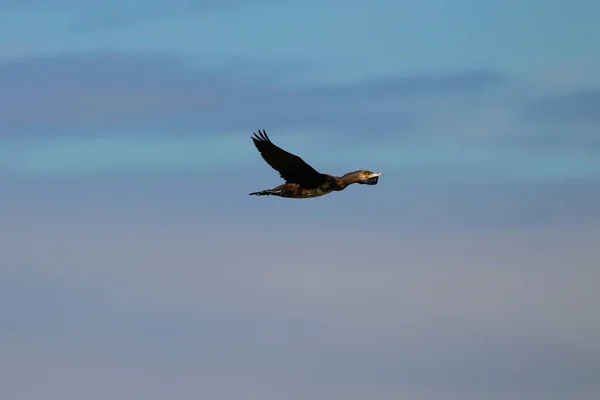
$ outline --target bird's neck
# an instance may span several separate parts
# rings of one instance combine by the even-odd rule
[[[344,188],[351,184],[353,184],[363,179],[360,172],[356,171],[357,172],[351,172],[344,175],[338,178],[336,178],[337,184],[343,188]]]

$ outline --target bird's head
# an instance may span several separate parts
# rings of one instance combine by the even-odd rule
[[[372,185],[376,185],[378,182],[378,178],[383,175],[383,173],[377,172],[373,172],[365,170],[360,170],[362,171],[358,171],[358,178],[357,183],[361,184]]]

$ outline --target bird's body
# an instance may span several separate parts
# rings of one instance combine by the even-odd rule
[[[268,195],[272,195],[281,197],[296,198],[300,199],[303,198],[310,198],[319,197],[332,192],[334,190],[330,188],[324,188],[320,187],[316,188],[305,188],[298,184],[294,183],[285,183],[272,189],[265,190],[257,192],[250,193],[250,195],[255,195],[259,196]]]
[[[264,130],[254,134],[253,141],[264,160],[273,168],[279,172],[281,177],[287,181],[274,188],[251,193],[249,194],[260,196],[270,195],[288,198],[311,198],[323,196],[332,192],[344,190],[349,185],[355,183],[371,185],[376,185],[382,173],[376,173],[364,170],[355,171],[338,177],[332,175],[319,173],[299,157],[285,151],[272,143]]]

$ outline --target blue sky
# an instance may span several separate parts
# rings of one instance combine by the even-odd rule
[[[600,33],[597,24],[600,6],[587,1],[558,2],[394,1],[163,1],[0,1],[0,383],[2,399],[30,399],[50,394],[61,399],[97,398],[332,399],[596,399],[600,394],[600,332],[598,282],[600,215]],[[249,135],[265,128],[275,143],[299,155],[322,172],[340,174],[362,168],[386,173],[376,187],[358,186],[311,201],[248,197],[249,192],[276,186],[281,181],[256,152]]]

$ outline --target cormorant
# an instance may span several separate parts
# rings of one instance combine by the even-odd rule
[[[265,161],[274,169],[280,173],[280,177],[284,179],[285,183],[274,188],[251,193],[249,194],[259,196],[270,195],[291,198],[312,198],[328,194],[334,191],[341,191],[351,184],[356,183],[370,185],[377,185],[379,177],[384,175],[365,170],[360,170],[348,173],[340,177],[320,173],[299,157],[284,150],[272,143],[265,130],[258,130],[258,135],[254,132],[252,139],[256,147]]]

